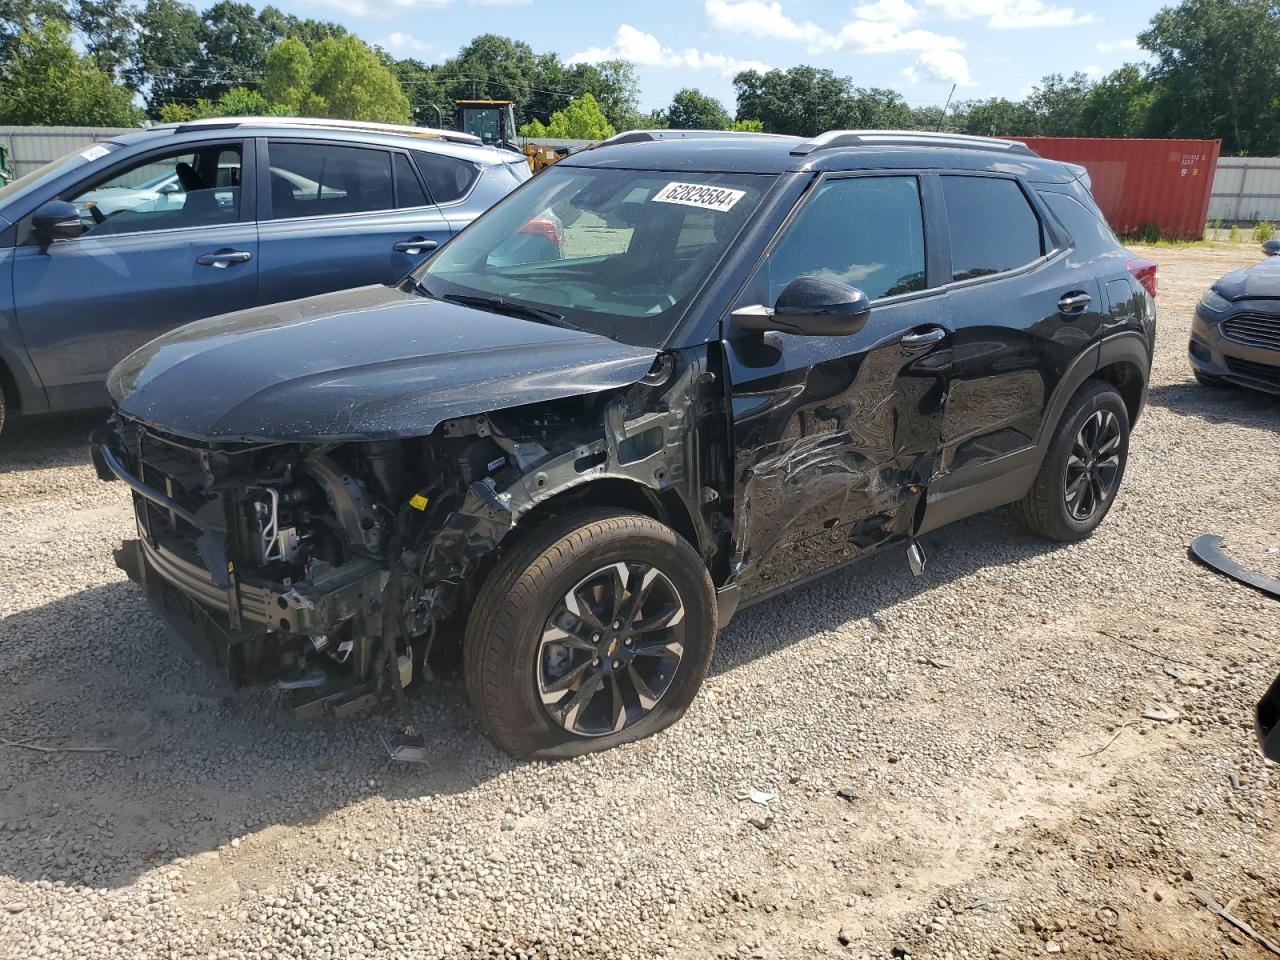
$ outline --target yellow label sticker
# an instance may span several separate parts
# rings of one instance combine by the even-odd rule
[[[427,508],[429,501],[427,497],[420,493],[415,493],[409,500],[409,505],[416,510],[422,511]]]

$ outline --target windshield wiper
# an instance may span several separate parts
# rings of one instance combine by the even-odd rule
[[[456,294],[445,294],[441,299],[467,306],[473,307],[507,315],[522,317],[555,326],[581,331],[583,329],[566,320],[563,315],[524,304],[506,300],[497,296],[483,296]]]

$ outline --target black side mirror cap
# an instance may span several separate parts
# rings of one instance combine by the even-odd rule
[[[846,336],[858,332],[867,322],[871,308],[870,299],[863,291],[847,285],[811,276],[802,276],[793,280],[783,289],[773,309],[757,305],[740,308],[732,314],[733,325],[739,330],[757,332],[774,331],[813,336]]]
[[[57,240],[75,239],[86,231],[77,206],[68,202],[59,200],[53,200],[47,202],[37,209],[32,217],[32,229],[37,238],[46,245]]]
[[[1280,254],[1280,239],[1272,239],[1265,241],[1262,245],[1262,250],[1264,254],[1270,257]]]

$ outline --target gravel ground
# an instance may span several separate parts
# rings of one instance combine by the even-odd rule
[[[660,736],[602,755],[548,765],[512,762],[475,731],[458,676],[413,702],[419,728],[432,733],[431,762],[411,768],[388,764],[377,739],[390,723],[385,713],[308,729],[286,724],[271,692],[225,695],[164,633],[111,561],[111,548],[131,531],[124,488],[95,481],[81,442],[96,417],[14,423],[0,445],[0,737],[32,745],[109,748],[111,752],[44,752],[0,744],[0,956],[15,958],[712,957],[1096,957],[1243,958],[1270,954],[1210,914],[1190,892],[1202,888],[1273,941],[1280,941],[1276,776],[1252,743],[1249,708],[1280,666],[1280,605],[1188,561],[1185,547],[1199,532],[1221,532],[1243,563],[1274,566],[1280,535],[1280,404],[1270,397],[1196,387],[1183,359],[1192,306],[1210,280],[1254,256],[1250,249],[1220,247],[1146,250],[1163,264],[1160,341],[1149,406],[1134,436],[1129,473],[1113,514],[1089,542],[1063,549],[1032,540],[1001,510],[929,536],[930,571],[913,581],[898,551],[741,614],[720,640],[711,678],[684,721]],[[736,797],[751,787],[777,796],[767,807]],[[1154,706],[1171,720],[1141,719]]]

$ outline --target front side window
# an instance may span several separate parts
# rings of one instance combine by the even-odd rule
[[[656,346],[666,342],[680,316],[727,251],[775,178],[771,175],[703,173],[577,168],[564,164],[546,170],[459,234],[414,275],[428,295],[498,298],[556,314],[574,326],[633,344]]]
[[[240,145],[220,145],[153,157],[114,172],[84,188],[79,188],[66,198],[78,207],[88,234],[94,236],[235,223],[239,220],[241,156]]]
[[[337,146],[326,144],[270,141],[268,148],[270,163],[270,189],[272,219],[325,216],[390,210],[395,208],[391,153],[383,150]]]
[[[801,276],[815,277],[861,289],[872,301],[925,289],[925,255],[923,218],[918,181],[913,175],[830,179],[818,186],[766,261],[770,303],[774,303],[788,283]]]
[[[1003,272],[1023,266],[1039,258],[1043,252],[1042,234],[1039,220],[1016,181],[1004,178],[945,175],[941,177],[949,228],[953,278],[957,281]]]

